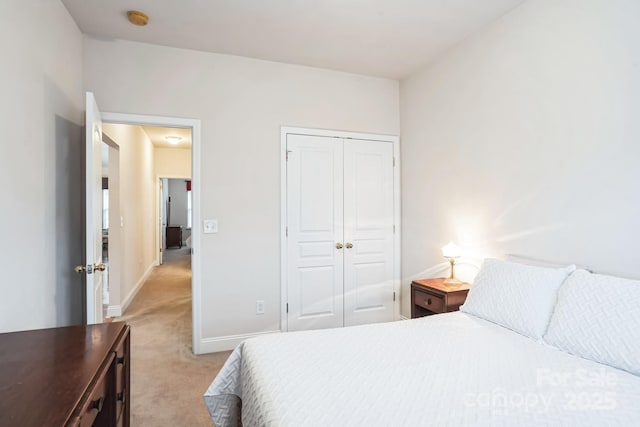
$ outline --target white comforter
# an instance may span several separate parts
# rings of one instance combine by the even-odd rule
[[[247,340],[235,350],[205,394],[205,400],[216,426],[239,425],[239,397],[242,401],[241,418],[244,426],[503,426],[640,426],[640,377],[567,354],[486,321],[458,312],[405,321],[329,330],[277,334]]]

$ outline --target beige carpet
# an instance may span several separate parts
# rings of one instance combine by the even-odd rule
[[[194,356],[191,349],[191,272],[188,248],[165,250],[165,263],[155,269],[127,310],[124,316],[113,320],[128,322],[131,326],[131,426],[143,426],[213,426],[203,401],[202,395],[231,352]]]

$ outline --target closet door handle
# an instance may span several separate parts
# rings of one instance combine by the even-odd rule
[[[336,248],[338,249],[342,249],[343,248],[343,244],[341,242],[337,242],[336,244]]]
[[[349,242],[346,243],[346,248],[349,249],[353,248],[353,244]]]

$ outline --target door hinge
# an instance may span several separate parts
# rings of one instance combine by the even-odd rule
[[[395,303],[396,299],[396,293],[394,290],[393,295],[393,300]]]
[[[393,232],[395,235],[396,231],[396,226],[394,223],[393,228]]]
[[[286,226],[285,229],[285,237],[288,237],[288,226]]]
[[[286,303],[286,313],[290,312],[289,311],[289,305],[290,304]]]
[[[286,153],[285,160],[288,161],[289,157],[289,153],[293,152],[291,150],[287,150]]]
[[[396,161],[394,156],[393,158],[393,167],[397,166],[396,165]]]

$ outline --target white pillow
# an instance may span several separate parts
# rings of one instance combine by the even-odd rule
[[[558,300],[544,340],[548,343],[572,354],[630,372],[640,376],[640,281],[619,278],[611,276],[592,274],[584,270],[577,270],[567,280],[558,291]]]
[[[535,339],[541,339],[547,328],[555,304],[558,289],[569,273],[567,268],[550,268],[526,265],[491,259],[486,259],[473,284],[464,305],[460,307],[461,311],[474,315],[498,324],[517,332]]]

